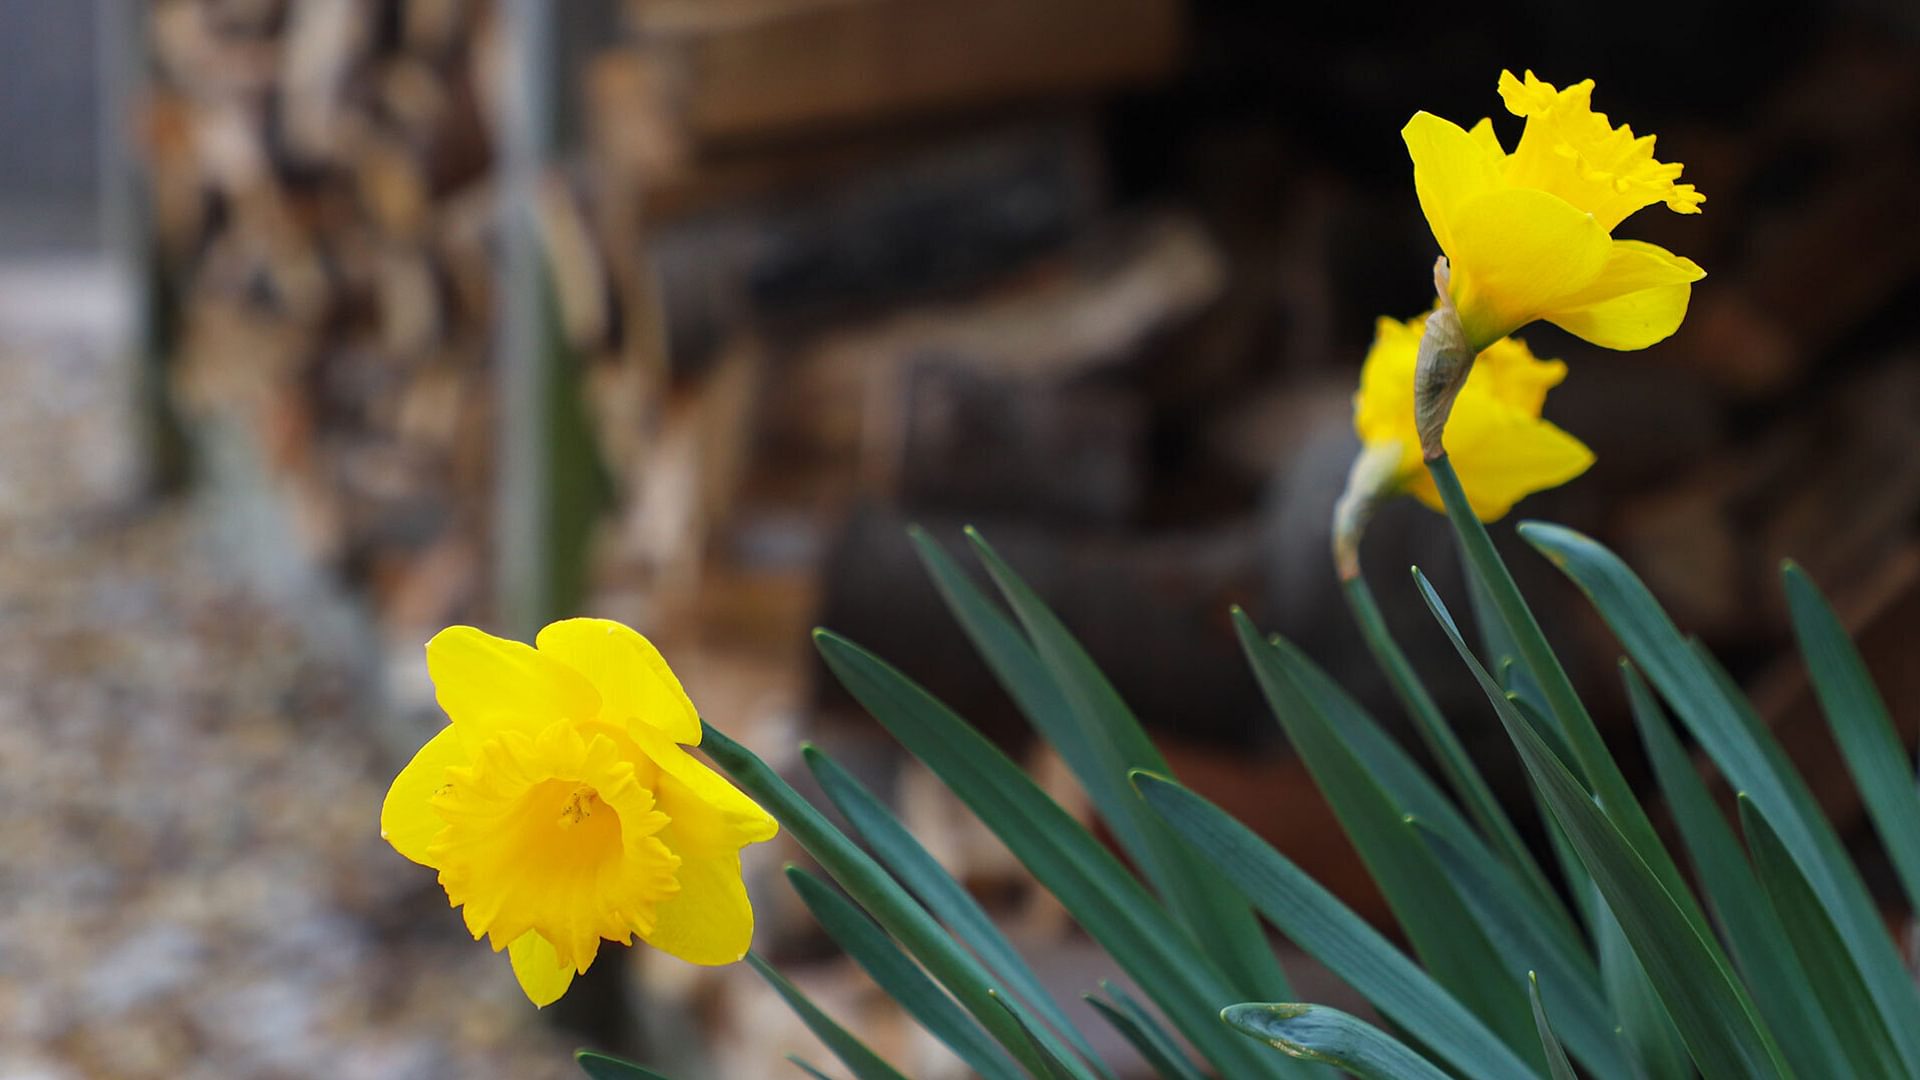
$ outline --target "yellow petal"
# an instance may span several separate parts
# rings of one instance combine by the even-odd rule
[[[565,993],[574,977],[573,968],[560,964],[553,946],[536,932],[530,931],[513,940],[508,950],[512,968],[524,992],[536,1007],[542,1008],[558,999]]]
[[[1564,309],[1567,297],[1578,295],[1600,274],[1608,259],[1614,241],[1592,217],[1553,195],[1529,188],[1493,191],[1467,198],[1452,217],[1451,292],[1467,337],[1477,351],[1547,312]]]
[[[1378,444],[1390,441],[1418,441],[1413,425],[1413,386],[1418,347],[1424,320],[1417,318],[1406,322],[1384,317],[1377,320],[1375,337],[1363,361],[1359,388],[1355,397],[1355,431],[1363,444]]]
[[[1463,392],[1450,419],[1445,435],[1446,449],[1474,512],[1484,521],[1498,520],[1525,496],[1563,484],[1587,470],[1595,460],[1592,452],[1575,438],[1549,422],[1528,416],[1487,397],[1468,398]],[[1423,473],[1408,485],[1408,490],[1436,511],[1445,509],[1429,474]]]
[[[1507,155],[1500,143],[1490,118],[1483,117],[1468,133],[1478,142],[1490,161],[1503,164]]]
[[[690,963],[712,966],[732,963],[744,957],[751,943],[755,919],[742,880],[737,849],[726,854],[686,859],[679,870],[680,892],[656,906],[657,922],[651,931],[641,936],[651,945]]]
[[[552,623],[539,632],[536,643],[541,654],[558,659],[585,676],[599,692],[603,719],[621,723],[636,720],[659,729],[677,742],[698,745],[702,734],[698,714],[676,676],[650,641],[624,624],[604,619],[576,618]]]
[[[1684,318],[1690,298],[1691,283],[1705,276],[1704,270],[1690,260],[1645,242],[1623,240],[1614,242],[1607,263],[1599,275],[1580,292],[1563,299],[1555,309],[1543,313],[1543,317],[1579,337],[1608,349],[1631,350],[1648,347],[1674,333]]]
[[[659,733],[639,726],[631,733],[646,755],[659,765],[656,787],[659,808],[671,818],[659,836],[681,859],[678,871],[680,891],[656,904],[657,923],[639,932],[648,943],[690,962],[709,965],[731,963],[743,956],[752,939],[753,915],[741,878],[739,849],[746,844],[768,840],[778,832],[775,820],[732,784]]]
[[[599,696],[584,676],[523,643],[498,638],[470,626],[454,626],[439,632],[426,646],[428,668],[438,701],[469,748],[504,729],[536,734],[556,719],[591,720],[599,710]]]
[[[443,728],[419,750],[390,786],[381,810],[381,835],[403,856],[422,865],[435,865],[427,858],[427,848],[445,822],[431,807],[431,798],[446,782],[446,768],[468,764],[468,754],[451,726]]]
[[[655,789],[659,809],[671,819],[671,849],[690,862],[710,852],[735,851],[742,845],[771,839],[779,831],[775,819],[729,782],[658,731],[644,726],[633,726],[629,732],[646,757],[660,767]]]
[[[1406,478],[1425,471],[1414,421],[1413,388],[1418,346],[1424,330],[1425,317],[1418,317],[1404,322],[1383,317],[1376,322],[1376,335],[1363,363],[1359,388],[1355,395],[1355,430],[1364,447],[1375,448],[1391,446],[1398,447],[1398,462],[1391,469],[1391,477],[1382,477],[1386,491],[1399,488]]]
[[[1415,114],[1401,131],[1414,165],[1415,183],[1419,203],[1440,246],[1451,257],[1454,253],[1454,214],[1470,198],[1500,186],[1501,159],[1489,153],[1485,139],[1469,133],[1452,122],[1423,111]]]
[[[1489,346],[1478,355],[1463,394],[1485,392],[1497,400],[1530,416],[1538,416],[1542,409],[1547,392],[1564,380],[1568,369],[1563,361],[1537,359],[1523,341],[1509,336]]]

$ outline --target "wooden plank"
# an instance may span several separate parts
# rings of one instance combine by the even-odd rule
[[[1182,50],[1184,5],[1178,0],[812,0],[723,2],[636,3],[630,10],[644,50],[672,78],[672,100],[686,136],[696,142],[741,140],[804,129],[868,122],[911,114],[1095,92],[1154,79],[1169,71]]]

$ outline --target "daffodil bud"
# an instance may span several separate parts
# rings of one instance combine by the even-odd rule
[[[1427,317],[1416,360],[1414,380],[1414,417],[1422,454],[1428,462],[1444,455],[1442,435],[1456,398],[1472,370],[1475,352],[1468,341],[1450,296],[1448,285],[1449,269],[1445,256],[1435,261],[1434,278],[1439,300],[1436,310]]]

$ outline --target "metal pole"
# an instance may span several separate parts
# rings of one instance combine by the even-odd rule
[[[172,319],[158,308],[167,294],[156,277],[159,269],[144,167],[135,149],[134,114],[141,104],[147,77],[145,24],[149,6],[139,0],[96,0],[94,7],[94,52],[98,105],[96,181],[98,251],[109,269],[114,320],[105,345],[124,362],[131,389],[140,458],[134,484],[141,495],[164,494],[185,483],[185,451],[176,417],[172,413],[167,385]]]
[[[496,589],[502,630],[526,640],[552,613],[556,600],[551,572],[550,499],[552,360],[544,327],[546,274],[536,209],[542,175],[553,146],[553,5],[546,0],[501,0],[505,83],[500,92],[498,216],[500,242],[497,287],[496,387],[497,391]]]

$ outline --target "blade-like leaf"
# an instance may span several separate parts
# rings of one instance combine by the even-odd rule
[[[1073,1072],[1066,1063],[1056,1057],[1035,1038],[1035,1033],[1021,1014],[1008,1007],[1008,1013],[1028,1036],[1033,1050],[1042,1060],[1044,1070],[1039,1080],[1073,1080]],[[995,998],[1005,1004],[1003,997],[995,992]]]
[[[825,1013],[774,968],[756,954],[748,952],[747,961],[787,1003],[802,1021],[853,1074],[857,1080],[906,1080],[903,1074],[894,1069],[863,1043]]]
[[[1409,808],[1396,803],[1340,737],[1335,719],[1323,712],[1309,695],[1295,654],[1265,642],[1242,611],[1232,612],[1243,648],[1272,709],[1382,893],[1428,972],[1522,1054],[1533,1052],[1534,1040],[1521,986],[1515,981],[1486,978],[1487,972],[1500,970],[1500,958],[1456,895],[1425,846],[1403,826]]]
[[[1559,759],[1573,770],[1601,808],[1656,876],[1700,937],[1717,956],[1720,950],[1697,904],[1613,757],[1477,515],[1472,511],[1449,460],[1444,456],[1428,464],[1460,543],[1469,578],[1484,591],[1490,606],[1504,625],[1520,661],[1545,700],[1551,719],[1572,756]]]
[[[1627,838],[1517,712],[1465,643],[1444,604],[1416,569],[1414,577],[1428,605],[1484,691],[1519,752],[1526,771],[1587,868],[1703,1074],[1707,1079],[1787,1076],[1787,1070],[1766,1032],[1759,1026],[1743,990]]]
[[[1540,994],[1537,973],[1529,972],[1528,976],[1530,1000],[1537,1029],[1547,1058],[1551,1080],[1578,1080],[1563,1048],[1553,1032]],[[1626,1075],[1622,1072],[1603,1075]]]
[[[1589,874],[1585,880],[1590,893],[1596,953],[1609,1006],[1620,1021],[1620,1033],[1648,1080],[1692,1080],[1696,1073],[1687,1047],[1628,937]]]
[[[1333,1066],[1360,1080],[1449,1080],[1446,1074],[1394,1037],[1344,1012],[1321,1005],[1242,1003],[1227,1007],[1220,1015],[1227,1024],[1295,1058]]]
[[[1581,588],[1631,657],[1734,786],[1752,797],[1830,914],[1904,1060],[1920,1074],[1920,996],[1858,872],[1802,778],[1745,703],[1688,644],[1642,582],[1614,554],[1588,538],[1562,527],[1529,521],[1518,528],[1523,538],[1540,550]]]
[[[1277,634],[1267,639],[1306,696],[1331,723],[1331,734],[1342,742],[1402,812],[1420,817],[1432,830],[1447,836],[1470,858],[1485,864],[1498,858],[1435,783],[1361,705],[1297,647]],[[1530,871],[1524,876],[1534,889],[1534,901],[1546,917],[1560,925],[1569,938],[1578,936],[1573,921],[1537,864],[1529,854],[1523,858]]]
[[[1214,1011],[1232,985],[1117,859],[1044,792],[1006,755],[925,691],[873,655],[832,633],[821,631],[814,636],[819,651],[837,678],[897,740],[932,770],[995,834],[1067,911],[1152,998],[1196,1047],[1228,1076],[1275,1075],[1274,1063],[1219,1027]]]
[[[794,888],[826,933],[871,976],[875,983],[928,1031],[950,1048],[978,1074],[994,1080],[1019,1080],[1022,1073],[1004,1051],[976,1024],[858,908],[804,869],[790,865],[785,871]]]
[[[1738,800],[1741,823],[1765,897],[1786,931],[1791,947],[1809,978],[1809,985],[1837,1033],[1852,1075],[1861,1077],[1914,1075],[1903,1063],[1831,921],[1798,868],[1752,800],[1743,795]]]
[[[1474,620],[1488,666],[1496,675],[1503,690],[1544,716],[1549,710],[1541,687],[1521,658],[1516,641],[1495,605],[1488,587],[1476,570],[1463,544],[1458,554]],[[1554,727],[1553,738],[1561,738],[1560,732]],[[1571,756],[1563,755],[1563,759],[1571,761]]]
[[[1824,597],[1802,569],[1789,562],[1782,572],[1796,636],[1823,709],[1874,824],[1914,909],[1920,911],[1920,786],[1915,783],[1913,761],[1899,737],[1862,658]]]
[[[788,1054],[785,1059],[815,1080],[832,1080],[834,1079],[806,1060],[794,1054]]]
[[[1365,577],[1357,575],[1343,582],[1343,589],[1356,622],[1376,662],[1431,755],[1482,834],[1491,837],[1511,867],[1522,874],[1537,872],[1536,866],[1508,816],[1397,641],[1393,638]]]
[[[994,985],[992,977],[974,956],[961,947],[882,867],[844,835],[761,760],[709,724],[703,724],[702,748],[737,784],[779,820],[792,838],[801,844],[865,911],[879,921],[980,1023],[1030,1071],[1041,1064],[1028,1055],[1025,1037],[986,992]]]
[[[1616,1035],[1612,1010],[1601,988],[1599,971],[1581,942],[1560,933],[1558,927],[1543,917],[1501,864],[1473,858],[1442,834],[1428,828],[1416,818],[1412,823],[1493,945],[1508,970],[1525,976],[1531,989],[1534,971],[1546,971],[1554,1010],[1583,1061],[1599,1076],[1626,1076],[1631,1071]]]
[[[1288,993],[1285,977],[1251,912],[1235,898],[1216,873],[1183,850],[1143,806],[1125,779],[1132,767],[1167,772],[1167,763],[1115,689],[1067,628],[976,531],[966,531],[973,548],[1025,630],[1024,638],[925,534],[916,530],[912,537],[946,602],[985,660],[1046,741],[1062,755],[1133,862],[1141,868],[1168,910],[1246,997]]]
[[[1781,1052],[1799,1076],[1819,1077],[1845,1058],[1836,1035],[1790,948],[1785,930],[1769,904],[1757,902],[1762,893],[1740,844],[1713,801],[1654,696],[1634,667],[1623,661],[1622,670],[1633,714],[1660,788],[1673,815],[1710,906],[1724,932],[1735,961],[1770,1031],[1795,1033],[1780,1043]]]
[[[1114,1000],[1110,1003],[1092,994],[1085,995],[1085,1000],[1131,1044],[1161,1080],[1206,1080],[1190,1061],[1175,1039],[1163,1029],[1151,1014],[1113,983],[1103,980],[1102,987]]]
[[[1045,1022],[1037,1027],[1038,1036],[1054,1055],[1072,1062],[1074,1052],[1060,1045],[1047,1025],[1057,1030],[1102,1077],[1111,1078],[1086,1040],[1011,943],[973,897],[921,845],[876,796],[829,756],[810,744],[802,744],[802,756],[823,791],[881,863],[1007,987],[1010,998],[1032,1009]]]
[[[1278,656],[1259,655],[1259,663],[1275,663],[1295,680],[1296,687],[1311,702],[1315,710],[1330,720],[1330,731],[1400,809],[1423,819],[1433,831],[1443,833],[1478,859],[1497,859],[1470,823],[1408,753],[1380,725],[1369,712],[1293,643],[1278,635],[1269,635],[1265,642]],[[1232,612],[1237,626],[1245,617],[1236,607]]]
[[[575,1052],[575,1061],[591,1080],[669,1080],[664,1075],[618,1057],[600,1052],[582,1049]]]
[[[1432,1052],[1467,1075],[1487,1080],[1534,1077],[1534,1072],[1473,1013],[1332,894],[1227,813],[1172,780],[1138,772],[1133,779],[1146,801],[1183,837],[1224,872],[1246,898],[1299,947],[1318,960]]]

